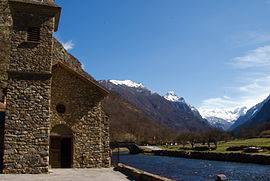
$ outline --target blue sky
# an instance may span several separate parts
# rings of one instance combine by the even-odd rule
[[[197,107],[208,109],[213,108],[232,108],[238,106],[245,105],[249,107],[261,101],[269,95],[270,91],[270,0],[151,0],[109,0],[69,1],[59,1],[55,2],[63,8],[59,29],[55,36],[67,47],[68,51],[81,61],[85,70],[98,80],[106,79],[129,80],[142,83],[148,88],[163,95],[172,89],[177,95],[185,98],[187,102]]]

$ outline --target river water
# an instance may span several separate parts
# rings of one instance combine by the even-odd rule
[[[128,152],[120,152],[120,162],[127,165],[155,174],[169,178],[179,181],[214,181],[217,174],[225,174],[229,180],[234,181],[270,181],[270,165],[264,165],[241,163],[231,162],[215,161],[196,159],[191,159],[175,157],[160,156],[146,155],[129,155]],[[114,155],[113,158],[113,163],[118,158]]]

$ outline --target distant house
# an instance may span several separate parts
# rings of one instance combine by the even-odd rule
[[[46,0],[41,1],[27,0],[3,0],[0,5],[0,10],[6,13],[4,18],[11,19],[11,24],[7,25],[9,31],[4,38],[10,42],[6,45],[8,48],[6,54],[8,55],[7,66],[7,77],[5,87],[0,87],[3,91],[3,98],[0,104],[0,168],[3,173],[44,173],[48,172],[49,168],[81,168],[110,167],[109,128],[108,119],[101,106],[100,101],[109,93],[90,76],[82,70],[80,62],[66,51],[61,44],[53,38],[53,32],[57,31],[61,8],[52,1]],[[5,7],[9,7],[7,11]]]

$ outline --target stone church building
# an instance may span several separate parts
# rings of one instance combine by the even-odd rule
[[[79,61],[67,52],[59,42],[53,38],[53,33],[57,30],[60,17],[61,8],[55,4],[53,0],[0,0],[0,7],[0,84],[1,88],[0,117],[0,168],[3,173],[46,173],[51,168],[81,168],[110,167],[109,128],[108,119],[101,106],[100,101],[108,94],[107,90],[97,83],[91,76],[84,72]]]

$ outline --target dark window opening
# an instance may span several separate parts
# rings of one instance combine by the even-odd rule
[[[28,33],[27,36],[27,41],[34,42],[38,42],[40,39],[40,28],[38,27],[29,27],[27,33]]]
[[[59,113],[65,113],[66,109],[64,105],[62,104],[58,104],[56,107],[56,111]]]

